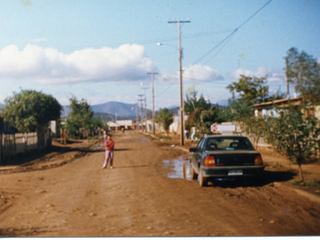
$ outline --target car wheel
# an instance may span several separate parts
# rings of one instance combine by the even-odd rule
[[[196,180],[198,176],[198,174],[197,174],[191,164],[190,169],[191,179],[194,180]]]
[[[206,186],[207,186],[208,182],[208,178],[203,176],[202,173],[201,169],[200,171],[199,178],[199,184],[201,187]]]

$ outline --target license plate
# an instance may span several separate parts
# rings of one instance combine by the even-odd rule
[[[228,172],[228,176],[243,175],[243,171],[241,170],[229,170]]]

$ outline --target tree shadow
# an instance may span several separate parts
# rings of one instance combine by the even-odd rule
[[[0,229],[0,236],[3,237],[33,237],[40,236],[45,233],[52,232],[54,232],[51,227],[41,227],[23,228],[17,228],[9,227],[11,228],[6,228]]]
[[[115,153],[117,151],[128,151],[133,149],[128,149],[124,148],[122,149],[114,149]]]
[[[91,146],[85,147],[78,147],[80,148],[75,147],[62,145],[58,146],[51,146],[44,149],[38,150],[34,150],[23,153],[19,153],[14,156],[10,157],[6,157],[4,160],[0,161],[0,166],[26,166],[45,161],[49,161],[62,154],[70,152],[90,153],[99,152],[105,152],[104,147],[99,146],[94,148],[88,148]],[[69,145],[78,144],[82,142],[75,140],[68,140],[67,144]],[[133,149],[125,148],[120,149],[116,149],[113,151],[128,151]]]
[[[37,162],[46,161],[52,158],[54,158],[54,156],[73,151],[77,151],[76,149],[69,147],[52,146],[45,149],[38,150],[34,150],[23,153],[19,153],[14,156],[10,157],[6,157],[3,161],[0,162],[0,166],[11,166],[24,165],[28,165],[28,163],[32,164],[34,162],[33,161],[37,160]],[[47,156],[51,153],[52,153],[51,156]]]
[[[105,149],[95,148],[93,149],[78,149],[78,151],[83,152],[87,152],[85,153],[92,152],[105,152]],[[114,152],[119,151],[128,151],[132,149],[114,149]]]
[[[289,171],[267,171],[265,170],[260,178],[243,178],[223,179],[215,179],[211,181],[212,185],[211,184],[207,185],[210,187],[214,186],[214,187],[218,186],[222,188],[228,188],[249,187],[262,187],[270,184],[276,182],[285,182],[293,179],[297,174],[294,173]]]

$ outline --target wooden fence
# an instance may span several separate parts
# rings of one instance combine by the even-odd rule
[[[19,153],[23,154],[31,151],[40,150],[52,145],[51,144],[52,142],[51,134],[51,130],[44,130],[31,133],[27,133],[5,134],[0,134],[0,162],[9,160]]]

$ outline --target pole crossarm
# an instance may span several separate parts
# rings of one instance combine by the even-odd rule
[[[190,23],[191,21],[190,20],[184,21],[179,21],[173,20],[175,21],[168,21],[168,23]]]

